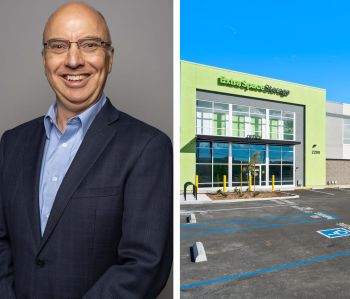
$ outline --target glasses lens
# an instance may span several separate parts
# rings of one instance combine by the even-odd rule
[[[100,47],[101,47],[102,43],[100,39],[82,39],[84,40],[79,40],[79,47],[81,51],[86,52],[92,52],[96,50]]]
[[[64,40],[49,40],[47,43],[50,50],[55,53],[62,53],[66,51],[69,47],[69,42]]]

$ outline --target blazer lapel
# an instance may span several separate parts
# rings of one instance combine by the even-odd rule
[[[58,222],[65,208],[71,199],[74,192],[103,151],[117,131],[116,126],[111,125],[119,118],[119,113],[108,100],[96,117],[86,134],[84,139],[71,165],[66,174],[58,191],[49,217],[39,249],[39,253],[47,241]]]
[[[43,122],[43,118],[37,119],[37,128],[34,129],[32,134],[27,135],[23,157],[23,180],[24,190],[23,194],[29,198],[25,201],[27,205],[27,211],[31,225],[34,241],[39,244],[41,237],[39,209],[39,190],[41,167],[42,159],[45,146],[46,136]]]

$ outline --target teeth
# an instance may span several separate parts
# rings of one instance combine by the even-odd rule
[[[72,81],[77,81],[82,80],[87,77],[85,76],[87,75],[67,75],[66,78],[67,80]]]

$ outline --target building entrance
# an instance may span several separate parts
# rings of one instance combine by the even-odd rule
[[[253,185],[255,183],[255,186],[265,186],[266,184],[266,165],[256,165],[255,168],[255,173],[252,174],[252,181]],[[255,178],[255,182],[254,181]]]
[[[271,185],[273,174],[275,177],[275,185],[293,186],[295,178],[294,175],[294,146],[288,146],[257,144],[240,144],[228,142],[204,141],[197,141],[196,158],[196,173],[199,177],[199,188],[219,188],[223,186],[223,177],[226,176],[227,187],[234,188],[241,186],[247,187],[249,183],[249,175],[252,174],[252,183],[259,187],[266,187]],[[252,161],[255,161],[255,171],[250,171]]]

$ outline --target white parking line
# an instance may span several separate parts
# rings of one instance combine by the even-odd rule
[[[278,203],[286,204],[295,205],[295,203],[286,199],[280,199],[275,201]]]
[[[287,204],[282,204],[282,205],[264,206],[255,207],[239,208],[225,209],[207,210],[196,210],[186,211],[181,211],[181,214],[198,213],[216,212],[224,211],[241,210],[257,209],[266,208],[280,207],[287,206],[291,206]]]
[[[287,194],[289,196],[294,196],[297,194],[289,192],[281,191],[281,193]]]
[[[334,196],[334,194],[321,191],[315,190],[308,190],[308,191],[320,193]]]

